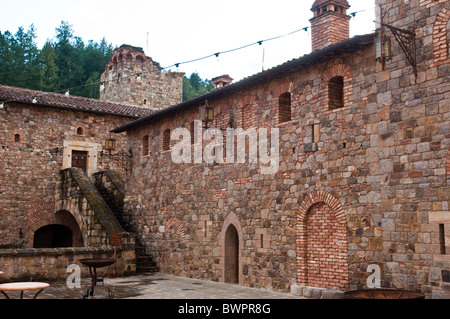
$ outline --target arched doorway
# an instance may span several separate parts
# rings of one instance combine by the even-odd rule
[[[239,238],[238,233],[234,225],[229,225],[225,235],[225,283],[239,283]]]
[[[54,224],[52,225],[48,225],[40,228],[35,232],[34,237],[33,244],[33,248],[47,248],[68,247],[72,247],[72,242],[73,236],[72,232],[69,227],[62,225]]]
[[[323,288],[344,290],[348,289],[349,283],[349,268],[348,253],[347,224],[345,212],[338,199],[325,191],[314,191],[313,193],[306,195],[301,203],[297,218],[297,280],[300,285],[312,286]]]
[[[307,284],[310,286],[333,289],[346,289],[348,282],[347,274],[348,272],[346,230],[337,220],[331,208],[322,202],[312,206],[308,212],[306,220],[306,252]]]

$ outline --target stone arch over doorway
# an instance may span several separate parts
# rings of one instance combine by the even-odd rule
[[[225,219],[223,225],[222,230],[219,236],[219,239],[221,251],[220,263],[222,270],[222,275],[221,282],[243,284],[242,268],[242,259],[243,235],[239,219],[235,213],[229,213]]]
[[[333,196],[325,191],[316,191],[304,197],[297,215],[297,280],[300,285],[311,286],[323,288],[344,290],[348,289],[349,276],[348,275],[348,258],[347,225],[345,213],[339,201]]]
[[[77,205],[74,205],[72,201],[68,200],[58,200],[55,204],[55,216],[59,215],[59,219],[65,221],[61,223],[70,228],[74,234],[74,238],[76,237],[73,244],[79,247],[84,247],[88,245],[88,231],[87,226],[82,215],[78,209]]]
[[[45,227],[53,225],[65,226],[71,233],[71,247],[84,247],[85,240],[80,226],[83,225],[81,217],[76,218],[77,214],[72,212],[79,211],[72,205],[62,205],[58,202],[56,203],[33,203],[28,209],[26,218],[28,226],[26,230],[26,239],[28,247],[34,247],[35,235],[37,232]]]

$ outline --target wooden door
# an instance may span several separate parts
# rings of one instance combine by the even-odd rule
[[[238,234],[236,228],[231,224],[226,231],[225,240],[225,282],[230,283],[239,283],[239,239]]]
[[[77,151],[73,150],[72,153],[72,167],[76,167],[82,169],[86,174],[87,170],[87,164],[88,152],[86,151]]]

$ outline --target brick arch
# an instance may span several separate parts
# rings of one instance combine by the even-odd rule
[[[247,94],[246,94],[241,97],[238,102],[238,108],[241,108],[247,105],[252,105],[256,103],[256,95],[251,93]]]
[[[86,242],[87,232],[82,230],[80,226],[84,224],[81,219],[80,215],[72,212],[79,211],[71,205],[64,205],[63,209],[58,209],[62,207],[52,202],[32,202],[27,209],[26,216],[27,228],[25,234],[27,243],[33,243],[34,233],[42,227],[54,224],[58,224],[68,226],[77,237],[73,244]],[[62,212],[67,212],[67,214],[58,214]],[[68,218],[70,214],[74,218]]]
[[[65,211],[69,212],[75,220],[81,232],[82,240],[85,246],[87,246],[89,242],[88,239],[88,230],[87,225],[78,208],[78,206],[71,201],[69,200],[60,200],[56,201],[52,215],[55,216],[58,212]]]
[[[278,99],[281,94],[286,93],[293,93],[293,86],[294,88],[293,82],[289,81],[285,81],[275,80],[269,84],[269,91],[273,93],[273,98]]]
[[[53,224],[55,219],[54,212],[54,203],[36,202],[32,202],[28,208],[27,206],[26,219],[27,224],[26,235],[26,239],[28,243],[33,243],[33,236],[36,230],[46,225]]]
[[[337,220],[346,224],[346,218],[345,213],[338,199],[329,193],[325,191],[314,191],[313,193],[306,195],[301,204],[297,216],[297,221],[304,221],[310,208],[314,205],[318,203],[323,203],[327,205],[332,209],[336,216]]]
[[[331,66],[323,73],[322,77],[323,81],[327,82],[332,78],[337,76],[341,76],[344,77],[344,82],[346,77],[348,78],[346,79],[352,78],[352,74],[349,67],[347,65],[343,64],[337,64],[332,66]]]
[[[12,145],[19,146],[23,145],[25,141],[25,135],[23,131],[19,130],[13,130],[11,133],[10,138],[10,142],[11,140]],[[16,142],[15,140],[15,136],[18,135],[19,135],[19,142]]]
[[[351,84],[353,77],[352,73],[350,69],[347,65],[343,64],[336,64],[331,66],[323,73],[322,78],[322,85],[324,93],[327,99],[327,106],[328,104],[328,82],[335,77],[339,76],[343,78],[343,107],[350,106],[350,97],[353,93],[353,87]]]
[[[165,231],[167,231],[171,229],[172,228],[176,228],[178,231],[180,235],[183,240],[185,239],[185,232],[183,226],[181,222],[178,218],[170,218],[167,222],[165,226]]]
[[[325,191],[316,191],[304,197],[297,215],[297,280],[300,285],[314,286],[322,288],[337,289],[344,290],[348,288],[348,258],[347,225],[345,213],[338,199]]]
[[[449,37],[447,27],[450,22],[450,10],[443,8],[438,14],[433,28],[433,52],[434,58],[431,67],[435,67],[440,65],[445,64],[450,62],[449,48],[448,37]]]

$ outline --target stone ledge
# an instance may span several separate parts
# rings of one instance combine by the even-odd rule
[[[12,249],[0,249],[0,257],[15,256],[19,257],[28,256],[50,256],[66,255],[79,254],[86,254],[99,253],[97,254],[106,253],[113,253],[115,248],[111,247],[104,246],[105,247],[80,247],[58,248],[34,248]],[[121,250],[120,245],[116,250]]]
[[[301,296],[306,298],[315,299],[344,299],[343,291],[323,288],[307,286],[297,285],[292,285],[290,289],[290,293],[294,295]]]

